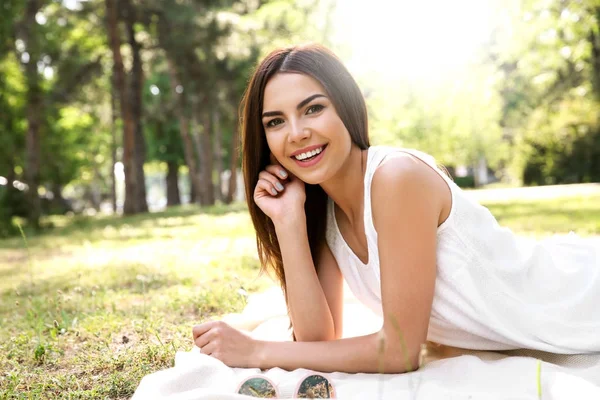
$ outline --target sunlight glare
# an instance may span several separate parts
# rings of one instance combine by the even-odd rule
[[[82,9],[82,5],[81,3],[86,1],[88,0],[63,0],[63,4],[67,9],[75,11],[78,11]]]
[[[366,2],[355,0],[338,1],[334,19],[336,41],[351,53],[347,63],[352,72],[359,74],[374,73],[386,78],[405,78],[430,76],[452,69],[459,68],[469,62],[476,51],[490,36],[492,28],[492,0],[462,0],[456,1],[432,0],[399,0],[394,2],[385,0],[373,0]]]

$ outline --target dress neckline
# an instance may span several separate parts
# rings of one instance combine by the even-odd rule
[[[367,263],[364,263],[356,254],[348,244],[341,233],[336,217],[335,206],[335,202],[330,198],[330,208],[332,216],[335,233],[338,236],[344,247],[354,260],[364,267],[370,266],[372,260],[371,257],[371,252],[369,248],[369,242],[367,232],[367,215],[366,208],[370,206],[370,201],[367,201],[367,196],[371,196],[368,192],[367,181],[369,178],[370,170],[369,170],[372,152],[371,151],[372,147],[366,148],[367,154],[367,159],[365,165],[365,169],[363,181],[363,223],[365,231],[365,235],[367,246]]]

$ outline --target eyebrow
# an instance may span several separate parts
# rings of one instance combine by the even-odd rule
[[[296,107],[298,110],[305,106],[305,105],[309,103],[316,98],[323,97],[327,98],[326,97],[325,95],[321,94],[314,94],[301,101]],[[270,111],[262,113],[262,118],[276,116],[282,115],[284,114],[280,111]]]

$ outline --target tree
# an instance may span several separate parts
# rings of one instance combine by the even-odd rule
[[[123,5],[125,23],[128,41],[132,56],[132,67],[130,73],[129,92],[130,96],[127,100],[121,99],[129,103],[131,110],[131,116],[134,126],[134,137],[133,168],[135,168],[136,186],[136,192],[134,200],[135,204],[134,208],[136,213],[148,211],[146,196],[146,188],[145,181],[144,166],[146,155],[146,148],[142,123],[142,94],[144,77],[141,56],[141,47],[135,36],[135,28],[138,18],[136,14],[137,10],[133,5],[131,0],[122,0],[121,4]]]
[[[28,208],[28,221],[31,227],[35,229],[39,228],[41,212],[41,205],[38,193],[40,166],[40,139],[42,124],[40,120],[44,114],[43,91],[37,65],[41,58],[41,25],[37,23],[36,16],[44,2],[37,0],[29,0],[25,3],[23,19],[16,25],[17,34],[24,43],[25,49],[20,59],[24,66],[27,85],[26,104],[26,111],[27,127],[25,144],[26,150],[25,177],[28,188],[27,192]]]
[[[119,15],[115,0],[105,0],[106,10],[107,31],[114,62],[113,69],[123,123],[123,162],[125,170],[125,193],[124,214],[133,214],[147,211],[145,181],[143,167],[145,155],[145,148],[141,124],[141,95],[143,76],[139,45],[135,38],[134,25],[136,20],[134,6],[127,0],[124,7],[127,35],[133,57],[130,87],[127,91],[126,73],[121,52],[121,35],[119,29]]]
[[[600,3],[596,0],[569,2],[561,0],[546,1],[532,0],[523,2],[523,12],[516,12],[513,21],[514,31],[520,40],[515,43],[514,38],[498,36],[491,59],[498,65],[503,74],[501,90],[504,101],[501,123],[507,139],[516,153],[511,162],[512,172],[528,184],[580,182],[600,179],[599,165],[600,149],[597,144],[600,128],[599,85],[600,70],[598,60],[600,45],[597,34],[600,30]]]
[[[179,130],[179,123],[175,111],[176,105],[165,61],[163,57],[156,57],[153,61],[153,71],[146,83],[146,88],[144,92],[144,103],[147,111],[145,117],[145,129],[148,148],[148,161],[154,160],[166,163],[167,167],[166,181],[167,195],[167,206],[171,206],[181,204],[180,192],[178,184],[179,176],[179,167],[185,163],[181,136]]]
[[[19,60],[20,66],[19,70],[11,69],[12,61],[8,61],[4,66],[11,71],[12,83],[8,83],[6,87],[14,89],[14,83],[21,79],[23,83],[22,102],[11,102],[8,107],[9,112],[17,117],[22,116],[26,124],[24,128],[24,143],[22,148],[18,140],[11,140],[10,147],[15,154],[24,153],[22,161],[19,166],[19,157],[11,155],[11,167],[9,173],[11,178],[24,180],[26,184],[27,210],[28,223],[31,228],[39,229],[42,206],[40,195],[50,186],[60,187],[59,176],[40,169],[41,165],[48,165],[49,154],[40,150],[47,144],[56,143],[54,124],[58,115],[57,110],[75,99],[78,89],[84,86],[100,71],[100,57],[94,57],[95,46],[88,46],[89,40],[73,41],[71,28],[82,21],[76,14],[54,2],[38,0],[18,1],[8,2],[5,7],[12,18],[12,23],[2,23],[3,30],[10,38],[3,37],[0,43],[6,47],[8,42],[12,42],[13,60]],[[11,123],[11,135],[18,137],[19,130]],[[67,22],[66,14],[71,14],[73,23]],[[14,104],[22,104],[24,110],[19,110]],[[71,158],[62,161],[66,166]]]

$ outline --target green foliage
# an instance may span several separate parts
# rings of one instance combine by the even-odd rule
[[[14,53],[9,53],[0,58],[0,100],[0,145],[0,175],[6,179],[11,180],[15,178],[16,169],[23,164],[23,155],[19,150],[24,147],[25,132],[24,115],[24,105],[25,87],[23,77],[19,69],[18,62],[15,57]],[[23,199],[19,192],[14,188],[12,181],[7,181],[7,185],[0,185],[0,238],[17,233],[16,228],[12,222],[12,216],[17,215],[24,215],[25,211]]]
[[[87,10],[70,10],[58,2],[46,1],[38,2],[36,22],[28,27],[29,43],[18,26],[25,23],[23,15],[26,11],[16,12],[25,2],[10,2],[2,5],[11,19],[8,24],[4,19],[0,30],[10,36],[11,44],[7,48],[9,52],[0,52],[0,109],[0,175],[11,180],[26,181],[24,174],[26,169],[25,138],[28,122],[25,113],[30,91],[38,87],[41,99],[35,118],[40,125],[38,146],[42,149],[40,156],[40,172],[41,196],[50,191],[60,191],[63,186],[79,178],[85,167],[95,168],[96,157],[89,157],[89,153],[97,142],[101,109],[88,106],[89,96],[84,88],[97,76],[100,70],[99,56],[103,53],[103,22]],[[0,219],[3,235],[15,231],[10,227],[13,216],[23,215],[24,192],[0,188],[0,206],[3,210]],[[26,75],[26,67],[32,63],[37,63],[37,71]],[[57,207],[47,204],[46,213]]]
[[[578,125],[564,128],[569,131],[569,135],[559,141],[554,138],[545,143],[539,143],[533,142],[529,143],[530,155],[527,160],[523,174],[523,180],[526,185],[561,184],[583,182],[600,182],[600,132],[597,128],[593,130],[585,126]]]
[[[35,349],[34,352],[34,357],[35,361],[39,364],[43,364],[49,351],[49,350],[46,345],[42,344],[38,344]]]
[[[599,87],[594,83],[600,76],[600,63],[594,61],[594,52],[600,50],[600,41],[593,38],[600,30],[600,4],[596,1],[573,2],[532,0],[523,2],[522,11],[512,10],[513,37],[498,37],[494,57],[504,78],[500,87],[504,100],[501,123],[505,136],[512,145],[512,157],[506,160],[513,175],[527,184],[539,184],[599,181],[597,160],[600,155],[597,136],[600,129],[600,107],[597,102]]]
[[[490,167],[512,183],[543,184],[558,182],[584,182],[598,180],[598,134],[600,122],[600,61],[594,59],[600,40],[598,1],[520,0],[512,3],[494,2],[493,34],[465,68],[441,70],[440,75],[411,79],[401,76],[384,78],[371,73],[356,76],[367,99],[373,144],[388,144],[420,149],[434,155],[441,164],[451,167],[462,165],[472,166],[484,156]],[[222,0],[200,1],[153,0],[132,3],[135,13],[134,33],[140,46],[144,70],[143,115],[147,162],[185,164],[176,101],[185,97],[184,114],[191,122],[192,134],[203,131],[203,113],[218,111],[222,148],[218,155],[226,168],[234,155],[233,138],[239,123],[237,108],[248,79],[257,61],[274,47],[311,41],[324,43],[348,61],[353,43],[334,42],[332,13],[337,3],[332,0],[272,0],[266,1]],[[30,27],[40,48],[36,60],[43,106],[40,111],[41,126],[41,195],[63,189],[68,194],[85,199],[95,192],[100,199],[107,199],[113,172],[112,158],[113,130],[120,132],[122,125],[118,114],[116,126],[112,128],[111,99],[112,52],[108,49],[103,0],[90,0],[71,10],[62,1],[39,1],[41,19]],[[26,45],[16,28],[24,16],[24,1],[5,0],[0,20],[0,175],[24,182],[27,94],[30,83],[24,73]],[[20,193],[0,187],[0,221],[4,234],[11,231],[12,216],[22,215]],[[174,64],[183,92],[177,94],[172,87],[168,59]],[[131,53],[124,32],[122,51],[126,70],[131,66]],[[415,55],[407,54],[403,62],[416,63]],[[471,178],[456,180],[467,188]]]
[[[475,186],[475,181],[473,176],[466,176],[464,177],[454,177],[453,180],[459,187],[464,188],[474,188]]]
[[[497,77],[492,68],[478,67],[459,73],[441,82],[431,83],[402,81],[397,83],[382,82],[380,86],[375,86],[372,93],[368,97],[372,136],[375,143],[397,145],[409,148],[415,148],[432,154],[438,162],[449,166],[474,164],[481,156],[485,156],[492,166],[496,166],[502,155],[502,145],[501,130],[498,124],[501,105],[501,100],[495,90]]]
[[[24,147],[24,133],[26,126],[24,119],[25,94],[26,90],[24,79],[15,56],[11,53],[0,59],[0,74],[2,78],[0,82],[0,120],[0,171],[4,172],[13,169],[17,165],[21,165],[22,161],[22,154],[18,151]]]
[[[144,106],[146,110],[144,127],[147,147],[148,148],[147,161],[175,162],[179,165],[184,165],[183,147],[181,137],[179,130],[179,123],[174,111],[174,100],[170,80],[167,72],[160,72],[160,67],[155,66],[153,75],[146,80],[143,95]]]

